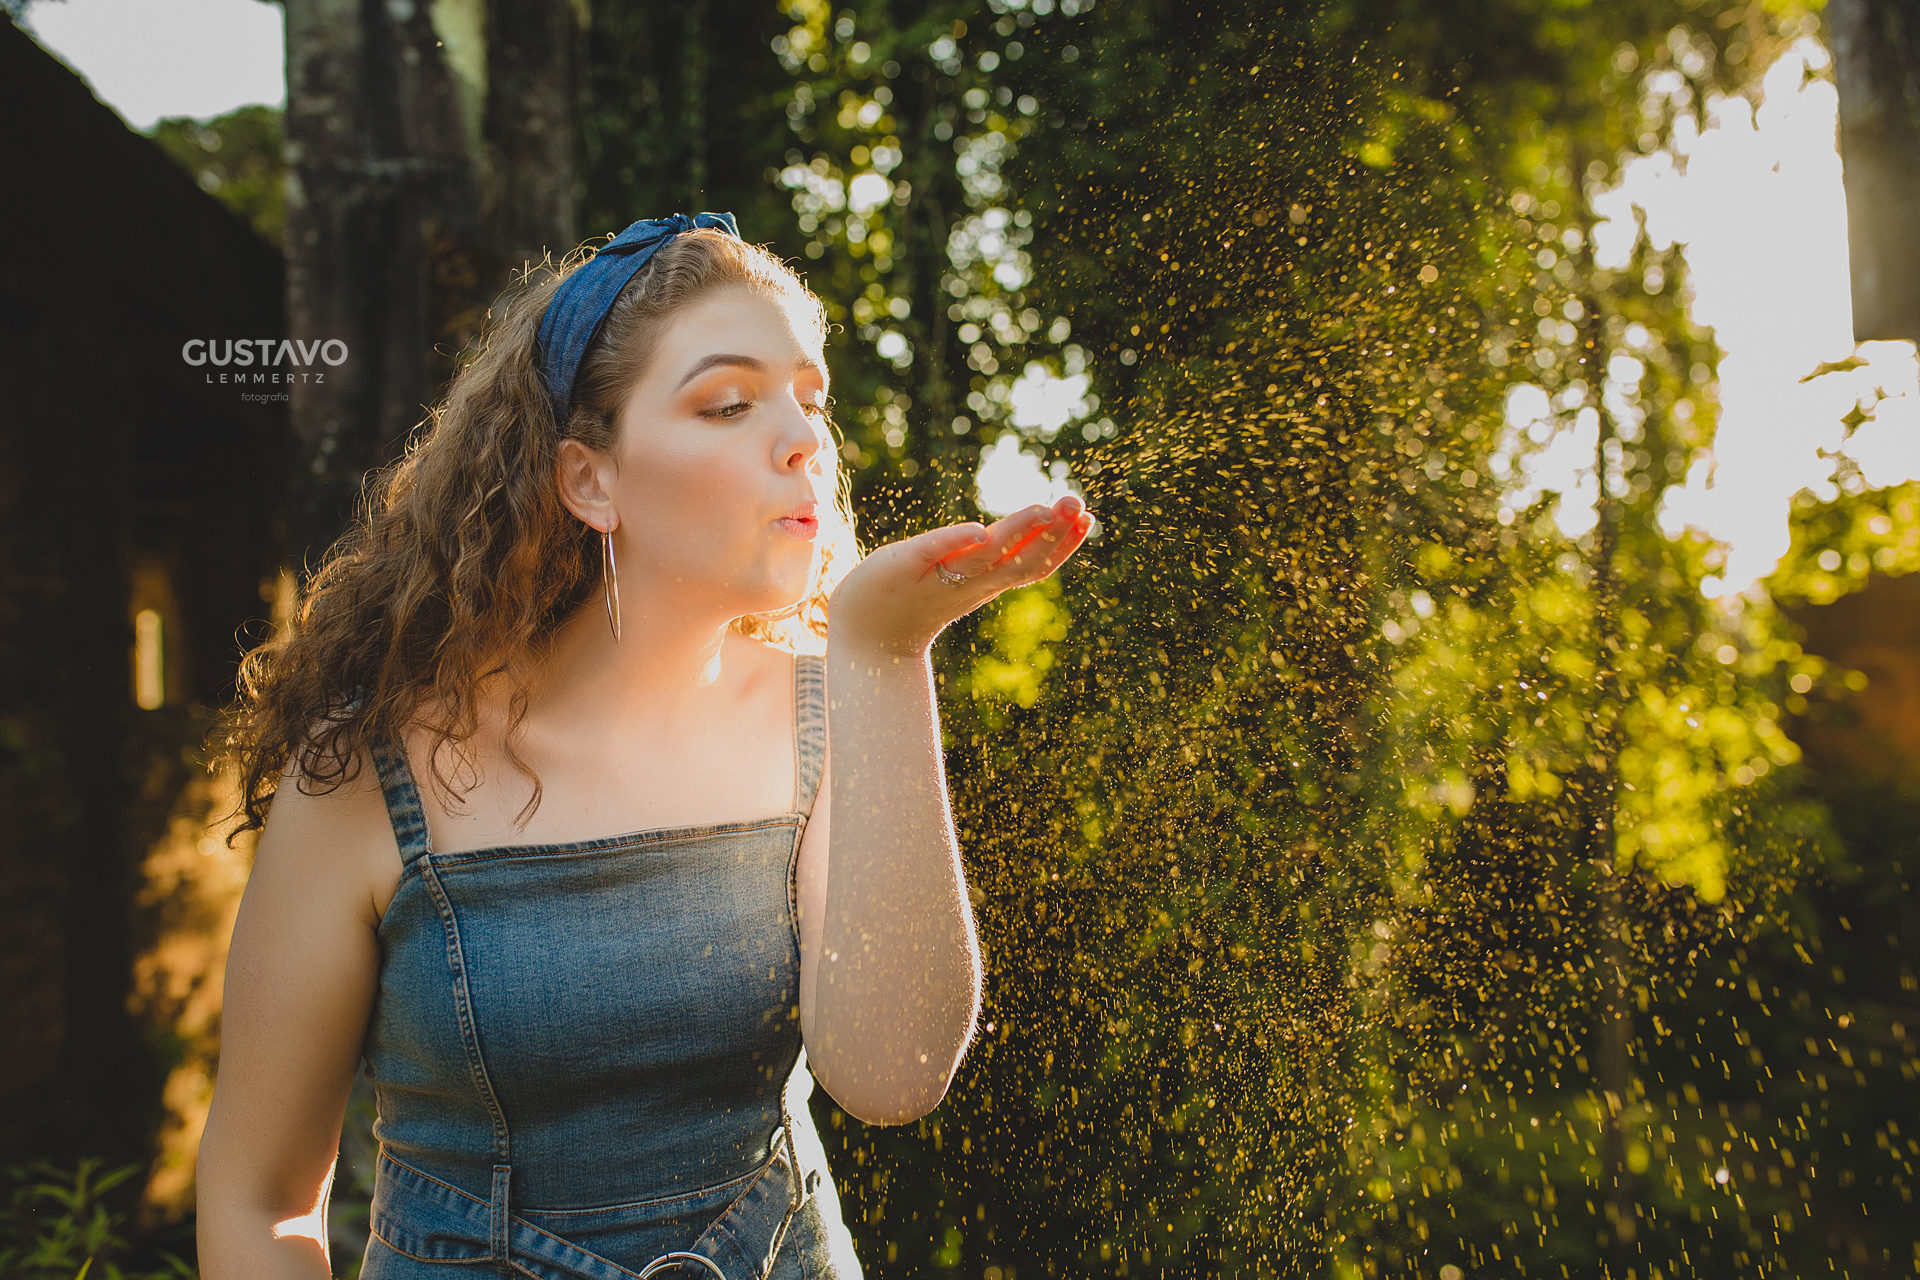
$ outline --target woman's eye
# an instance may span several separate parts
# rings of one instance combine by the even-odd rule
[[[725,420],[737,418],[754,407],[754,401],[738,401],[713,409],[705,411],[704,416]],[[830,419],[833,401],[829,400],[823,403],[804,403],[802,407],[804,412],[818,420],[824,421]]]

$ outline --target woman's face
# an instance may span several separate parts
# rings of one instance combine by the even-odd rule
[[[657,343],[649,368],[621,405],[616,422],[616,473],[610,485],[619,521],[614,537],[620,578],[636,592],[629,600],[652,601],[724,622],[746,614],[786,609],[805,597],[816,572],[820,541],[796,536],[779,518],[810,502],[829,511],[835,493],[837,454],[826,420],[827,375],[819,341],[795,305],[743,285],[726,285],[682,308]]]

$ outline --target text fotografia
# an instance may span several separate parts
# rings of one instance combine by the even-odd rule
[[[248,339],[192,339],[184,343],[181,357],[186,364],[197,367],[212,366],[205,376],[206,383],[268,385],[297,382],[324,384],[327,370],[314,365],[337,367],[348,359],[347,343],[338,339],[308,341],[264,338]]]

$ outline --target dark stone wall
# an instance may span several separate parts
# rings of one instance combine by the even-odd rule
[[[0,1058],[0,1162],[25,1156],[145,1158],[169,1049],[128,1012],[129,964],[154,926],[134,905],[142,863],[196,773],[208,710],[226,701],[242,640],[265,636],[263,590],[278,571],[285,531],[276,524],[288,471],[285,404],[249,402],[181,359],[186,339],[284,336],[281,253],[201,189],[10,21],[0,25],[0,165],[10,192],[0,204],[0,240],[9,252],[0,279],[0,814],[0,903],[0,1016],[10,1047]],[[169,678],[163,706],[142,710],[133,701],[133,582],[137,569],[145,603],[161,612]]]

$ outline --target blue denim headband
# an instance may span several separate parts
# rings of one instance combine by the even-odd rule
[[[616,298],[630,281],[673,236],[697,228],[713,228],[739,238],[733,214],[704,212],[694,215],[674,214],[665,218],[637,220],[601,248],[561,284],[544,313],[538,333],[539,362],[551,396],[557,423],[564,428],[571,411],[574,380],[582,357]]]

